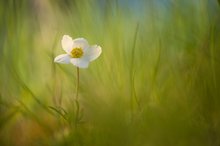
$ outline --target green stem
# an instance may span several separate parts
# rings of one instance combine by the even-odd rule
[[[136,53],[135,49],[137,41],[139,28],[139,23],[137,23],[137,24],[134,36],[134,40],[131,52],[131,56],[130,71],[130,85],[131,83],[130,89],[131,93],[130,93],[131,114],[132,120],[135,114],[135,108],[136,104],[139,111],[140,107],[140,104],[138,98],[136,94],[135,83],[135,51]]]
[[[75,123],[75,127],[77,130],[77,127],[79,116],[80,107],[78,99],[79,83],[79,67],[77,67],[77,77],[76,90],[76,95],[75,99],[76,107],[76,112]]]
[[[79,67],[77,67],[77,78],[76,91],[76,100],[78,100],[78,96],[79,86]]]

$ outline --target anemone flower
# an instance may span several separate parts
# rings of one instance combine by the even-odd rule
[[[66,35],[64,35],[61,42],[63,50],[67,53],[66,54],[62,54],[57,56],[54,60],[54,62],[58,63],[67,64],[71,63],[76,66],[77,70],[76,88],[75,101],[76,108],[75,119],[75,127],[77,130],[77,126],[79,122],[80,110],[80,104],[78,99],[79,85],[79,68],[87,68],[90,62],[98,58],[100,55],[102,51],[101,47],[97,45],[90,46],[85,38],[77,38],[73,40],[70,36]]]
[[[66,35],[64,35],[61,42],[63,50],[67,53],[66,54],[62,54],[57,56],[54,60],[54,62],[63,64],[67,64],[71,63],[76,66],[80,68],[87,68],[90,62],[98,58],[100,55],[102,51],[101,47],[97,45],[94,45],[90,46],[86,39],[82,38],[77,38],[73,40],[70,36]]]

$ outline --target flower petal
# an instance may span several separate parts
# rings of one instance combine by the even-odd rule
[[[62,46],[62,48],[63,48],[65,52],[69,54],[72,50],[73,46],[73,41],[71,37],[67,35],[64,35],[61,42]]]
[[[63,64],[69,64],[70,62],[71,57],[70,56],[69,54],[62,54],[58,56],[54,59],[54,63],[55,62]]]
[[[88,60],[84,58],[85,59],[81,58],[72,58],[70,61],[72,64],[80,68],[87,68],[89,64],[89,60]]]
[[[86,53],[87,57],[88,55],[89,61],[92,61],[98,58],[102,52],[102,51],[101,47],[97,45],[94,45],[89,48],[88,49]]]
[[[76,38],[78,39],[74,39],[73,42],[73,48],[79,47],[83,49],[85,52],[85,48],[86,50],[89,46],[89,45],[86,39],[82,38]]]

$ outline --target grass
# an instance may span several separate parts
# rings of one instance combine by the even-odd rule
[[[36,146],[40,145],[57,146],[67,145],[84,146],[165,146],[196,146],[216,146],[220,145],[220,74],[219,47],[220,27],[219,4],[217,0],[186,1],[156,0],[141,1],[109,0],[53,0],[31,0],[18,1],[14,0],[0,1],[0,146]],[[91,63],[88,69],[80,69],[79,103],[81,108],[80,113],[80,123],[76,130],[74,126],[76,105],[74,103],[76,84],[76,68],[71,65],[60,65],[53,62],[55,56],[63,53],[60,42],[64,34],[70,35],[74,38],[85,37],[92,44],[99,44],[103,51],[99,59]]]

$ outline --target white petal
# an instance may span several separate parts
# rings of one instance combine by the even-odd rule
[[[88,56],[90,62],[91,61],[92,61],[98,58],[102,52],[102,50],[100,46],[94,45],[95,46],[91,46],[91,47],[87,49],[86,56]]]
[[[71,37],[67,35],[64,35],[61,42],[62,46],[62,48],[63,48],[65,52],[69,54],[72,50],[73,46],[73,41]]]
[[[66,64],[70,63],[70,59],[71,59],[70,55],[66,54],[62,54],[58,56],[54,59],[54,62],[65,64]]]
[[[89,61],[87,59],[79,58],[72,58],[70,61],[72,64],[80,68],[87,68],[89,64]]]
[[[79,47],[83,49],[84,50],[88,48],[89,46],[89,45],[86,39],[82,38],[76,38],[78,39],[74,39],[73,42],[73,48]]]

